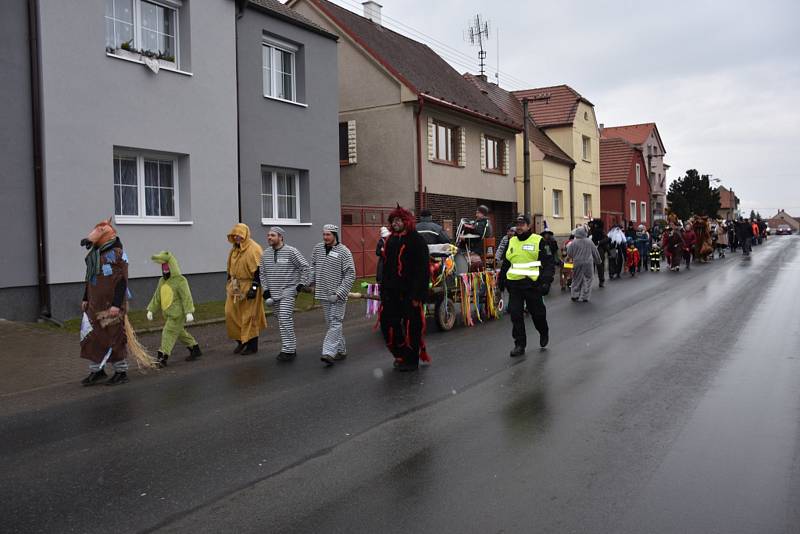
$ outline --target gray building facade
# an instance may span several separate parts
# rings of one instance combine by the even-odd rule
[[[160,273],[149,257],[160,250],[172,250],[189,279],[196,302],[224,299],[228,231],[240,220],[250,225],[254,238],[264,245],[266,228],[277,223],[287,230],[287,240],[307,254],[319,239],[323,223],[340,221],[339,202],[336,38],[274,0],[86,0],[81,2],[10,0],[0,3],[2,81],[2,157],[0,209],[3,253],[0,258],[0,319],[33,320],[39,313],[34,143],[32,102],[40,104],[43,183],[42,249],[46,264],[46,292],[52,317],[62,319],[78,316],[83,287],[85,250],[78,243],[96,223],[111,216],[129,257],[130,306],[135,309],[147,305]],[[29,5],[39,12],[35,19],[38,70],[27,46]],[[41,88],[41,98],[31,97],[31,73]]]
[[[256,0],[242,12],[237,24],[238,44],[239,163],[241,176],[241,220],[250,227],[254,239],[266,248],[266,233],[273,224],[285,229],[287,243],[296,247],[308,258],[314,245],[321,241],[322,225],[329,223],[340,224],[340,199],[338,133],[337,37],[273,0]]]

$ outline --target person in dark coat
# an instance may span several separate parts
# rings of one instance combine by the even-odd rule
[[[420,221],[417,223],[416,228],[417,232],[424,238],[427,244],[445,244],[450,243],[450,238],[444,230],[442,226],[437,223],[433,222],[431,211],[428,209],[422,209],[420,212]]]
[[[383,251],[383,260],[381,289],[380,326],[387,347],[395,359],[394,366],[399,371],[414,371],[418,369],[420,359],[426,362],[431,361],[425,350],[424,334],[425,316],[424,304],[427,297],[430,274],[429,265],[429,253],[426,241],[415,229],[415,222],[412,214],[398,205],[389,215],[391,234],[387,239]]]
[[[596,265],[600,288],[604,287],[605,277],[605,263],[610,241],[605,233],[603,221],[599,219],[593,219],[589,224],[591,240],[597,248],[601,261]]]
[[[685,261],[687,270],[690,270],[691,260],[692,262],[693,252],[697,243],[697,237],[693,229],[691,224],[686,224],[682,229],[681,233],[684,241],[684,246],[683,257]]]
[[[751,251],[753,235],[752,226],[749,220],[740,217],[736,224],[737,239],[741,245],[743,256],[749,256]]]
[[[376,271],[376,281],[379,285],[382,281],[383,259],[383,251],[385,244],[385,240],[392,234],[387,227],[381,227],[380,232],[380,237],[376,245],[376,256],[378,257]]]

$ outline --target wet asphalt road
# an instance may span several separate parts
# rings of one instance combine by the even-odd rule
[[[510,360],[510,325],[508,319],[427,337],[434,364],[414,374],[396,374],[370,323],[354,320],[346,328],[351,358],[329,370],[318,362],[319,334],[301,339],[299,361],[279,366],[270,353],[166,373],[102,393],[72,397],[0,416],[0,532],[392,532],[725,533],[797,533],[800,523],[800,237],[773,237],[746,261],[738,255],[678,273],[664,272],[611,282],[586,305],[574,304],[561,294],[548,297],[551,343],[548,351],[529,350],[525,359]]]

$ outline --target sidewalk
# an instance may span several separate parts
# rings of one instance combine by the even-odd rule
[[[87,361],[80,358],[80,350],[78,334],[31,323],[25,323],[0,320],[0,395],[0,399],[26,392],[31,392],[65,384],[74,384],[78,389],[80,380],[88,373]],[[196,337],[205,355],[200,361],[187,364],[183,361],[187,353],[182,346],[176,345],[168,370],[179,372],[189,372],[189,367],[199,368],[230,361],[223,356],[228,356],[236,344],[227,338],[225,324],[221,323],[190,326],[190,332]],[[295,329],[299,339],[324,336],[325,322],[320,308],[295,314]],[[261,333],[259,346],[260,352],[277,352],[279,337],[276,318],[268,317],[268,328]],[[375,319],[365,319],[365,306],[363,301],[354,301],[348,304],[346,319],[348,326],[358,324],[360,328],[370,328]],[[153,355],[159,349],[160,331],[139,334],[139,339]],[[137,373],[134,365],[131,372]]]

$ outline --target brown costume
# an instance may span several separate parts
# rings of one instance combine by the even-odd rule
[[[127,338],[124,324],[127,308],[128,261],[121,242],[108,221],[97,225],[92,235],[98,232],[86,257],[86,284],[84,296],[86,318],[89,323],[82,328],[81,357],[89,360],[94,363],[93,370],[98,369],[108,354],[107,361],[113,364],[116,371],[127,371]],[[109,316],[109,310],[113,307],[119,308],[119,314],[115,317]]]
[[[245,224],[239,223],[229,232],[228,239],[233,245],[228,257],[227,270],[228,277],[227,288],[227,297],[225,305],[226,324],[228,337],[241,343],[245,343],[258,338],[259,332],[266,327],[266,321],[261,286],[257,288],[255,298],[247,299],[247,294],[257,276],[263,251],[261,246],[251,239],[249,227]],[[236,235],[243,239],[238,245],[235,240]]]

